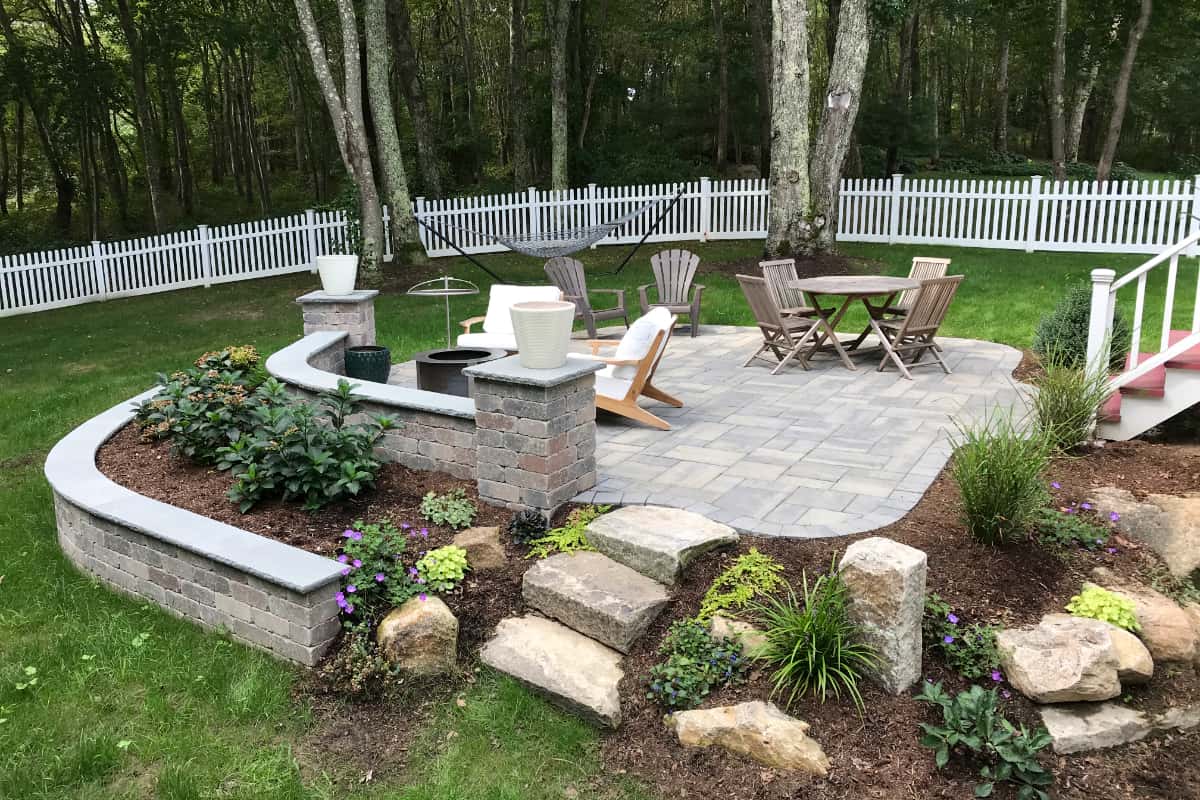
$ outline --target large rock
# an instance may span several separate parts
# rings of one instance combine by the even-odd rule
[[[1116,511],[1121,516],[1116,524],[1119,530],[1127,536],[1147,544],[1161,557],[1168,568],[1176,577],[1193,579],[1200,578],[1200,493],[1182,497],[1156,494],[1147,496],[1144,501],[1138,501],[1129,491],[1113,487],[1102,487],[1094,491],[1093,503],[1105,512]]]
[[[1118,664],[1117,668],[1119,680],[1123,686],[1148,682],[1153,675],[1154,665],[1151,654],[1144,644],[1133,634],[1119,627],[1109,624],[1108,629]]]
[[[376,640],[381,652],[388,661],[409,674],[418,675],[433,675],[451,673],[455,667],[457,651],[458,620],[441,599],[430,595],[425,601],[416,596],[389,613],[377,627]]]
[[[463,531],[453,537],[452,544],[466,550],[468,563],[471,569],[477,573],[505,568],[507,560],[504,548],[500,540],[499,527],[491,527],[474,527]]]
[[[551,556],[538,562],[525,573],[523,580],[523,598],[528,605],[582,633],[623,652],[628,652],[635,641],[642,635],[668,602],[667,587],[597,552],[579,552]]]
[[[766,636],[764,632],[749,623],[715,614],[710,621],[710,632],[712,636],[719,638],[725,638],[737,641],[741,646],[741,651],[744,656],[753,656],[766,642]]]
[[[1007,679],[1022,694],[1039,703],[1058,703],[1107,700],[1120,695],[1121,687],[1118,675],[1118,660],[1107,622],[1061,614],[1046,615],[1037,626],[1031,628],[1002,630],[996,635],[1002,668]]]
[[[923,551],[882,537],[872,537],[855,542],[847,547],[839,566],[840,575],[847,588],[849,614],[859,627],[865,641],[873,647],[879,660],[874,675],[883,687],[894,694],[899,694],[921,679],[922,635],[921,626],[926,588],[927,558]]]
[[[1153,720],[1145,714],[1115,702],[1083,703],[1047,707],[1041,710],[1042,721],[1051,738],[1054,751],[1060,754],[1069,754],[1122,745],[1141,740],[1154,731],[1155,727]]]
[[[1200,604],[1190,602],[1183,605],[1184,611],[1188,615],[1197,643],[1197,652],[1195,660],[1198,666],[1200,666]]]
[[[1156,662],[1193,662],[1197,653],[1197,635],[1188,614],[1172,599],[1148,587],[1121,584],[1108,569],[1098,568],[1091,573],[1097,584],[1132,601],[1139,626],[1137,634],[1145,644]],[[1084,588],[1096,584],[1084,584]]]
[[[673,727],[681,744],[698,747],[719,746],[768,766],[782,769],[801,770],[823,776],[827,774],[830,763],[819,743],[807,736],[809,725],[803,721],[786,715],[771,703],[756,701],[731,706],[676,712],[665,718],[668,726]]]
[[[621,715],[618,685],[623,675],[620,665],[621,657],[619,653],[554,621],[535,616],[503,619],[498,625],[494,636],[482,649],[480,655],[484,663],[547,696],[550,701],[595,723],[614,728],[620,725]]]
[[[688,564],[701,555],[715,548],[735,543],[739,538],[734,529],[692,512],[656,506],[626,506],[596,519],[587,526],[587,538],[596,549],[613,559],[645,575],[668,585],[674,584]]]

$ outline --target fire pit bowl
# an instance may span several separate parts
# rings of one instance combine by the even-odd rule
[[[466,397],[471,396],[472,390],[471,381],[461,372],[464,368],[507,356],[507,351],[502,349],[474,348],[463,347],[438,349],[418,353],[413,357],[416,362],[418,387],[423,390]]]

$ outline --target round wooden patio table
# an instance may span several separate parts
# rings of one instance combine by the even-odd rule
[[[815,331],[814,352],[827,346],[835,351],[848,369],[856,369],[836,333],[836,328],[854,302],[861,302],[869,314],[869,326],[849,346],[850,351],[857,349],[871,332],[882,338],[877,322],[901,292],[918,289],[921,284],[915,279],[885,276],[862,276],[850,275],[807,278],[789,281],[787,286],[805,293],[818,318]],[[823,306],[819,299],[826,296],[840,296],[845,299],[836,310]]]

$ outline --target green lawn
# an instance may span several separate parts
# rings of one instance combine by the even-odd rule
[[[291,300],[314,285],[308,274],[89,305],[0,320],[0,563],[0,798],[346,798],[342,782],[354,781],[354,798],[560,798],[573,785],[585,796],[638,797],[637,787],[602,773],[592,731],[506,681],[485,676],[465,691],[466,706],[444,709],[411,746],[411,772],[401,780],[358,785],[359,772],[312,756],[311,715],[291,697],[296,672],[265,656],[103,589],[75,572],[60,556],[42,461],[53,443],[81,421],[149,386],[154,373],[178,367],[208,349],[246,341],[267,353],[298,337],[300,313]],[[847,246],[848,254],[880,261],[888,273],[903,275],[913,254],[948,255],[967,279],[943,332],[1027,346],[1034,324],[1066,287],[1100,265],[1123,271],[1143,261],[1141,256],[1054,255],[926,247]],[[376,307],[380,337],[400,357],[441,342],[445,328],[438,304],[388,291]],[[749,323],[749,314],[732,277],[706,275],[705,318],[710,322]],[[709,261],[752,258],[758,243],[684,244]],[[635,286],[649,281],[648,247],[620,277],[596,276],[595,286]],[[526,258],[484,256],[489,266],[516,279],[533,279],[541,271]],[[623,255],[621,248],[603,248],[583,254],[594,271],[609,270]],[[483,296],[454,304],[455,319],[483,312],[487,300]],[[481,281],[474,268],[459,260],[447,262],[455,273]],[[1195,280],[1194,262],[1189,262],[1180,284]],[[1190,319],[1191,307],[1178,309],[1178,320]]]

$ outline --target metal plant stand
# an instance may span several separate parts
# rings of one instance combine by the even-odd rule
[[[447,348],[454,347],[450,309],[450,297],[476,295],[481,291],[476,285],[467,280],[446,276],[417,283],[405,293],[410,296],[431,297],[444,297],[447,344]]]

